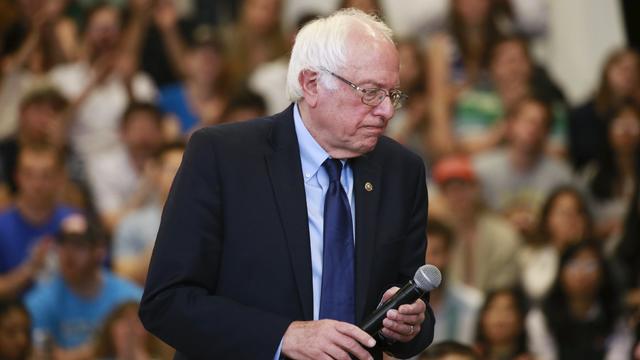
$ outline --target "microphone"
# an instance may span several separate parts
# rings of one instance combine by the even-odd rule
[[[396,292],[392,297],[382,304],[367,318],[358,326],[370,335],[375,336],[383,327],[382,322],[386,317],[386,313],[391,309],[397,309],[402,305],[412,303],[422,296],[426,292],[430,291],[436,288],[440,285],[442,278],[441,273],[437,267],[429,264],[420,267],[416,272],[413,279]]]

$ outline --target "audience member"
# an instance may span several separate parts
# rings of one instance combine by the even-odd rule
[[[439,155],[438,142],[434,135],[436,135],[429,126],[427,115],[427,99],[426,84],[425,61],[424,56],[416,41],[412,39],[398,41],[397,47],[400,58],[400,83],[408,97],[402,108],[398,110],[386,129],[387,135],[418,153],[426,160],[434,158]]]
[[[25,360],[30,359],[31,349],[31,327],[29,314],[22,302],[15,300],[0,300],[0,359],[7,360]]]
[[[631,335],[620,315],[614,286],[614,282],[599,246],[593,241],[583,241],[569,246],[561,256],[555,283],[540,308],[532,310],[527,317],[527,328],[530,338],[531,350],[535,356],[547,360],[560,359],[564,360],[615,359],[627,359],[631,349]]]
[[[438,162],[434,169],[434,178],[440,187],[446,208],[445,217],[454,229],[456,239],[451,251],[451,265],[448,277],[450,281],[458,281],[484,291],[513,285],[518,278],[516,257],[520,246],[520,238],[516,230],[506,221],[484,208],[476,175],[469,159],[463,156],[446,157]]]
[[[453,115],[456,137],[463,150],[474,153],[490,149],[502,143],[505,133],[504,114],[509,112],[520,101],[530,96],[535,96],[548,102],[551,107],[553,120],[549,148],[555,153],[564,154],[566,129],[566,115],[563,96],[560,90],[551,81],[542,68],[535,66],[534,62],[529,53],[528,45],[525,39],[518,37],[508,37],[497,41],[491,52],[489,67],[489,81],[479,82],[469,89],[462,92],[454,105]]]
[[[221,117],[224,122],[234,122],[247,120],[265,116],[267,115],[267,107],[264,98],[258,94],[248,89],[244,89],[231,96],[224,112]]]
[[[640,353],[640,262],[637,261],[640,257],[640,224],[640,184],[637,178],[635,194],[626,218],[623,238],[618,247],[616,254],[617,263],[621,268],[624,288],[626,292],[624,299],[624,304],[628,312],[631,326],[635,328],[635,338],[636,358]]]
[[[163,142],[162,129],[162,116],[157,106],[147,103],[131,103],[124,112],[120,126],[121,145],[95,156],[95,161],[88,163],[87,168],[88,175],[98,213],[108,230],[113,230],[120,220],[129,212],[141,206],[148,201],[149,185],[145,180],[144,167],[156,151],[161,147]]]
[[[288,69],[290,50],[282,56],[274,60],[258,65],[249,78],[247,86],[253,91],[261,95],[267,103],[267,115],[279,113],[291,103],[286,93],[286,77]],[[295,30],[289,32],[288,42],[291,48],[294,42],[296,34],[304,25],[318,17],[317,13],[306,13],[300,17],[296,23]]]
[[[525,327],[525,317],[527,313],[526,304],[523,296],[518,290],[508,289],[494,290],[487,294],[484,305],[480,311],[476,341],[476,346],[483,360],[501,360],[505,359],[522,360],[533,360],[527,345],[527,333]]]
[[[205,28],[201,28],[202,31],[195,33],[193,43],[185,55],[184,61],[184,82],[167,86],[161,89],[159,103],[160,108],[166,113],[173,122],[177,122],[179,129],[178,135],[173,137],[180,138],[200,127],[215,124],[222,121],[222,114],[228,102],[229,85],[225,79],[224,55],[222,46],[212,33]]]
[[[53,147],[42,145],[22,147],[18,155],[16,177],[18,190],[15,200],[15,205],[0,215],[0,297],[18,297],[30,286],[44,266],[48,251],[52,242],[52,237],[59,228],[61,221],[73,212],[71,208],[61,205],[58,201],[59,190],[64,177],[63,160],[62,155]]]
[[[275,59],[285,54],[289,47],[281,31],[280,24],[281,0],[245,0],[242,4],[238,21],[234,24],[224,29],[223,34],[225,46],[225,50],[228,60],[232,84],[240,86],[246,82],[248,77],[258,65]]]
[[[95,225],[82,215],[76,214],[63,220],[57,239],[57,248],[60,264],[60,273],[49,281],[39,284],[26,295],[25,301],[33,319],[34,341],[37,355],[68,359],[92,359],[93,337],[107,315],[120,303],[132,300],[140,301],[142,290],[135,285],[117,277],[101,266],[107,253],[105,241]],[[52,354],[47,352],[52,349]]]
[[[449,277],[448,272],[454,239],[453,231],[441,221],[432,219],[427,223],[427,234],[429,245],[425,259],[426,263],[434,265],[441,271],[443,280],[439,287],[430,292],[430,304],[437,319],[434,336],[434,342],[449,340],[454,340],[464,344],[473,344],[475,327],[478,311],[482,302],[482,294],[476,289],[464,285]]]
[[[151,254],[159,226],[162,209],[167,198],[174,177],[181,163],[184,147],[182,143],[167,144],[157,152],[149,162],[147,166],[151,168],[152,188],[152,200],[145,206],[126,215],[118,225],[114,233],[113,248],[113,256],[114,272],[143,286],[145,281]]]
[[[481,360],[477,353],[470,347],[454,341],[445,341],[433,344],[421,354],[419,360]]]
[[[612,52],[605,63],[600,78],[599,85],[593,97],[583,104],[572,111],[569,120],[569,153],[572,164],[576,170],[580,170],[586,165],[596,159],[602,146],[606,142],[607,120],[609,113],[629,100],[634,99],[640,103],[640,55],[635,50],[623,48]]]
[[[617,247],[622,231],[624,215],[631,201],[637,177],[640,172],[640,107],[633,103],[626,103],[613,111],[607,121],[607,129],[603,145],[598,153],[596,160],[584,169],[582,178],[587,188],[588,199],[593,210],[596,221],[596,233],[598,237],[607,240],[605,250],[608,255]]]
[[[593,219],[582,195],[575,187],[567,185],[556,188],[549,196],[541,209],[536,233],[522,250],[519,257],[521,279],[521,284],[525,293],[530,300],[536,302],[544,298],[554,281],[558,268],[559,256],[568,246],[592,237],[593,231]]]
[[[20,102],[18,133],[0,142],[0,161],[8,184],[12,193],[16,192],[17,188],[16,179],[13,175],[16,169],[18,153],[23,146],[48,144],[62,150],[66,142],[63,116],[68,104],[63,95],[52,87],[36,89],[29,93]]]
[[[122,50],[121,43],[123,39],[122,18],[118,8],[102,3],[92,8],[87,15],[84,37],[84,46],[81,58],[76,62],[59,66],[53,69],[50,74],[52,80],[72,103],[72,117],[70,127],[70,139],[75,151],[79,154],[87,164],[94,162],[95,155],[112,149],[119,144],[118,125],[122,114],[130,100],[149,101],[154,99],[156,91],[153,82],[143,73],[137,72],[133,55]]]
[[[138,316],[139,304],[134,301],[127,301],[115,307],[105,319],[96,338],[96,344],[93,356],[98,359],[139,360],[164,359],[171,359],[170,349],[159,340],[147,332],[144,328]]]
[[[507,216],[510,220],[526,237],[533,233],[535,214],[552,189],[572,181],[572,175],[568,166],[560,160],[546,155],[544,150],[551,124],[551,114],[548,106],[541,101],[533,98],[527,98],[518,102],[507,116],[505,135],[507,143],[502,147],[475,156],[473,160],[486,203],[493,209]]]
[[[0,69],[2,81],[0,85],[0,138],[12,135],[16,128],[19,111],[20,99],[35,86],[47,83],[46,74],[53,66],[76,59],[78,48],[75,22],[62,15],[69,0],[53,0],[49,1],[35,0],[28,1],[17,1],[20,16],[9,27],[6,31],[0,32]]]

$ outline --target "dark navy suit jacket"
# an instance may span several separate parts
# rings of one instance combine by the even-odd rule
[[[176,358],[203,359],[272,359],[289,324],[295,320],[313,320],[311,255],[303,175],[293,118],[293,106],[271,117],[199,130],[191,138],[164,209],[139,314],[145,327],[179,351]],[[373,151],[350,161],[354,174],[356,269],[356,320],[360,321],[375,309],[385,290],[392,286],[405,284],[425,261],[427,201],[424,164],[420,158],[386,137],[382,137]],[[400,356],[410,356],[421,351],[432,341],[435,320],[428,306],[426,320],[419,335],[410,343],[397,343],[386,349]],[[371,352],[380,359],[382,349],[378,346]],[[364,189],[368,181],[374,188]]]

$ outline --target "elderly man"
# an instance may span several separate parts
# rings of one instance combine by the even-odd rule
[[[405,96],[398,88],[399,59],[387,25],[357,10],[346,10],[308,24],[298,33],[289,65],[287,89],[294,104],[280,114],[252,121],[198,130],[192,137],[166,204],[150,267],[140,313],[145,327],[178,350],[177,358],[262,359],[274,358],[317,359],[382,358],[382,350],[400,357],[414,356],[432,341],[434,322],[433,313],[422,299],[388,312],[378,342],[356,326],[382,301],[390,297],[424,263],[427,198],[423,160],[381,134]]]

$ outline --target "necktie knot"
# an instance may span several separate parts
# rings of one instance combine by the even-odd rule
[[[329,177],[330,182],[336,181],[340,181],[342,166],[343,166],[341,161],[337,159],[327,158],[322,165],[327,173]]]

